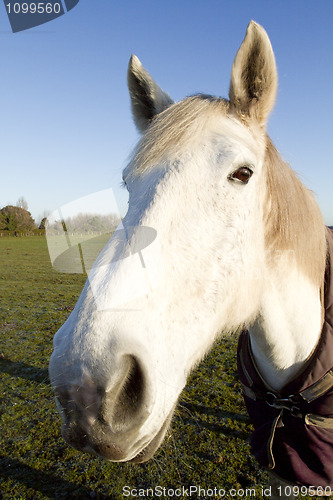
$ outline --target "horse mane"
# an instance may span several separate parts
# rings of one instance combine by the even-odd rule
[[[266,135],[265,169],[266,173],[266,211],[264,215],[265,231],[265,241],[267,252],[268,262],[273,266],[277,256],[286,251],[290,252],[299,268],[318,286],[322,286],[326,260],[326,246],[325,225],[318,205],[311,191],[304,186],[297,175],[287,163],[283,161],[268,135]],[[152,119],[151,125],[143,135],[130,161],[134,167],[129,170],[134,177],[139,176],[153,168],[167,156],[168,160],[192,149],[191,145],[197,145],[207,129],[213,130],[215,118],[219,119],[222,114],[235,117],[230,108],[229,100],[200,94],[192,96],[172,105]],[[244,125],[251,128],[251,122]]]
[[[327,251],[325,226],[321,212],[312,192],[305,187],[293,169],[283,160],[268,136],[267,135],[265,160],[266,176],[266,205],[268,209],[264,215],[265,221],[265,242],[274,266],[274,257],[280,252],[289,251],[301,271],[306,274],[315,285],[319,287],[323,285]]]

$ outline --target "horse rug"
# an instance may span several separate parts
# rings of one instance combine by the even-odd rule
[[[300,485],[319,487],[333,487],[333,273],[331,268],[333,261],[333,232],[327,229],[328,254],[325,276],[323,305],[325,313],[321,336],[308,362],[301,372],[278,392],[271,389],[263,380],[256,366],[251,349],[249,333],[244,331],[239,338],[237,355],[238,371],[242,386],[244,399],[254,430],[251,440],[252,451],[261,466],[271,470],[283,479]]]

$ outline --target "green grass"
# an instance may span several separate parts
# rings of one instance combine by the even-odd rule
[[[260,471],[250,452],[248,441],[251,429],[245,410],[236,373],[236,339],[221,340],[191,377],[183,393],[170,430],[164,444],[152,460],[142,465],[114,464],[80,453],[68,447],[60,435],[60,418],[57,413],[48,379],[48,362],[52,349],[52,337],[68,316],[75,304],[85,281],[84,275],[61,274],[51,268],[45,239],[41,237],[0,238],[0,499],[112,499],[135,498],[123,495],[123,488],[154,488],[158,486],[168,489],[195,486],[207,488],[239,489],[256,488],[256,498],[262,498],[261,489],[266,483],[266,474]],[[200,498],[218,498],[206,496],[202,494]],[[172,498],[170,494],[161,498]],[[195,493],[191,498],[199,498]],[[241,498],[251,498],[248,494]]]

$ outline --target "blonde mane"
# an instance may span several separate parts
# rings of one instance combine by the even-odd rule
[[[305,187],[295,172],[281,157],[269,137],[267,135],[266,150],[266,174],[267,198],[266,205],[268,209],[265,214],[266,247],[271,253],[273,260],[279,251],[289,250],[300,269],[318,286],[322,286],[326,262],[326,237],[325,226],[321,212],[312,192]]]
[[[268,135],[267,134],[265,163],[267,196],[266,205],[267,209],[264,215],[266,245],[268,258],[274,266],[275,257],[282,251],[289,251],[302,271],[318,286],[322,285],[326,259],[326,249],[325,226],[319,207],[311,191],[306,188],[288,164],[283,161]],[[142,137],[131,159],[132,166],[130,175],[139,176],[153,168],[165,158],[179,157],[183,151],[190,151],[192,146],[198,142],[209,125],[211,129],[215,117],[219,118],[223,114],[235,117],[230,108],[230,104],[227,100],[204,95],[197,95],[186,98],[182,101],[172,105],[153,119],[150,126]],[[243,124],[251,128],[251,120]]]

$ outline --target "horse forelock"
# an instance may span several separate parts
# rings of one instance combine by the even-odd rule
[[[169,159],[173,157],[192,150],[194,144],[198,144],[209,127],[211,130],[214,117],[217,118],[227,114],[229,109],[229,101],[224,99],[201,94],[192,96],[172,105],[153,119],[150,126],[142,137],[130,160],[131,172],[134,176],[138,176],[153,168],[167,156]]]
[[[277,256],[290,252],[290,257],[294,259],[299,269],[318,287],[322,287],[325,269],[327,249],[325,231],[325,226],[321,212],[312,192],[305,187],[294,170],[283,160],[268,136],[267,136],[265,160],[266,186],[266,198],[264,218],[265,230],[265,242],[268,258],[273,266]]]

